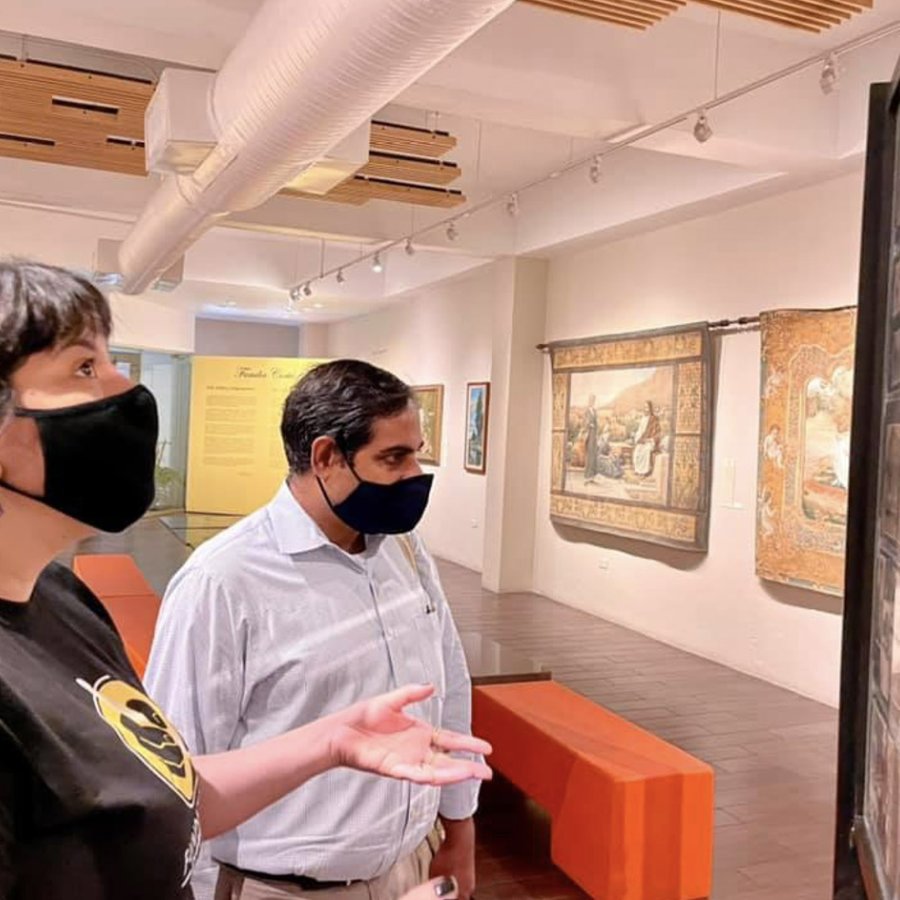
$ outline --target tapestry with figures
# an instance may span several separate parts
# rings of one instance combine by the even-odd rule
[[[839,596],[843,590],[856,314],[855,309],[831,310],[779,310],[761,314],[762,365],[756,543],[756,572],[763,578]]]
[[[693,551],[707,550],[711,464],[711,352],[708,325],[703,323],[638,333],[556,342],[550,345],[553,375],[552,454],[550,511],[553,522]]]

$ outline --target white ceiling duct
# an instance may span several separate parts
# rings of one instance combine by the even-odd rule
[[[192,174],[168,177],[152,197],[120,249],[119,264],[125,293],[141,293],[217,220],[231,212],[254,207],[267,200],[507,6],[513,0],[266,0],[238,45],[233,49],[216,77],[211,98],[211,114],[219,142]]]

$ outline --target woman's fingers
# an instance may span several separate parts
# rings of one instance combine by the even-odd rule
[[[485,755],[489,755],[492,751],[492,746],[487,742],[473,736],[442,729],[435,729],[432,740],[432,745],[443,751],[463,751]]]
[[[433,695],[434,691],[434,686],[430,684],[424,684],[422,685],[407,685],[385,694],[381,699],[387,702],[390,707],[398,711],[411,704],[427,699]]]
[[[398,763],[390,768],[388,774],[393,777],[423,784],[444,785],[472,779],[491,780],[493,775],[492,770],[484,763],[463,759],[457,759],[438,753],[430,756],[427,760],[417,764]]]

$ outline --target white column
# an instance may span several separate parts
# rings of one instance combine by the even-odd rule
[[[547,265],[545,260],[511,258],[497,264],[493,333],[490,418],[488,442],[483,585],[496,593],[530,590],[532,586],[543,370],[547,360],[534,347],[543,340],[546,319]]]

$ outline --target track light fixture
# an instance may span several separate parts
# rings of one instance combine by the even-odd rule
[[[290,304],[297,303],[300,299],[300,291],[299,287],[291,287],[289,294]]]
[[[382,272],[384,268],[380,257],[380,253],[376,252],[373,258],[372,263],[372,270],[377,274]]]
[[[713,135],[713,131],[709,123],[705,110],[700,110],[693,130],[693,134],[696,140],[700,143],[706,143]]]
[[[338,284],[343,284],[346,279],[344,273],[343,268],[339,268],[336,274],[335,279]]]
[[[589,170],[589,177],[591,182],[595,184],[599,182],[602,176],[602,156],[598,154],[593,157]]]
[[[410,256],[414,255],[416,251],[411,238],[407,238],[406,242],[404,247],[406,255]]]
[[[303,287],[303,294],[307,297],[312,296],[312,290],[310,282],[306,282]]]
[[[451,241],[455,241],[458,237],[458,231],[454,221],[451,221],[447,227],[446,231],[446,235],[447,239]]]
[[[838,78],[838,72],[836,60],[834,54],[829,54],[824,62],[819,81],[820,87],[823,94],[827,95],[833,92],[837,84]]]
[[[510,194],[506,203],[506,212],[512,217],[516,217],[519,212],[519,200],[518,193],[514,193]]]

